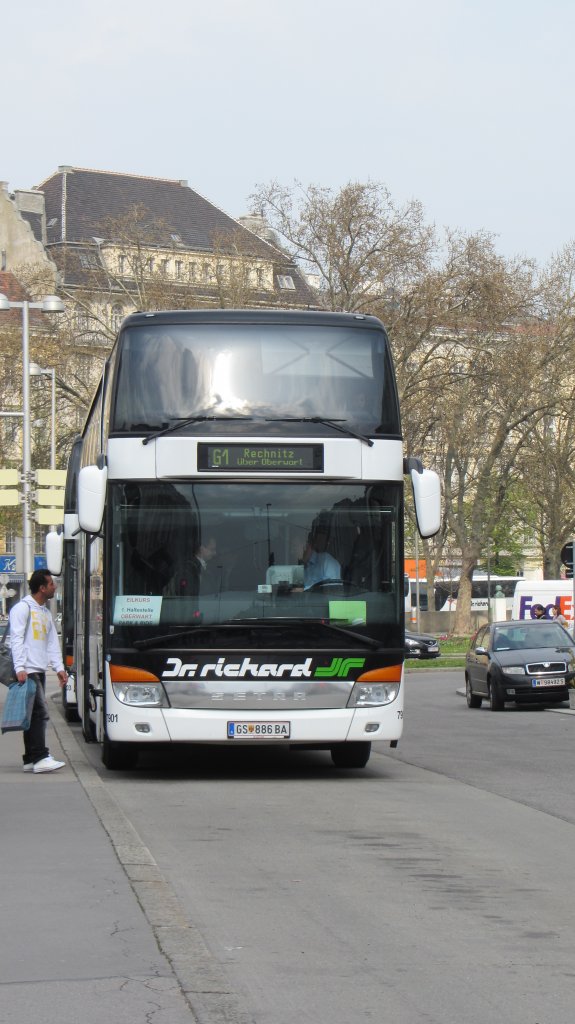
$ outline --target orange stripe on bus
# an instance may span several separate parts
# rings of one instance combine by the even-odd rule
[[[362,674],[357,678],[356,682],[400,682],[402,669],[401,665],[394,665],[372,670]]]
[[[159,682],[159,678],[155,675],[145,670],[136,667],[110,664],[110,677],[112,682]]]

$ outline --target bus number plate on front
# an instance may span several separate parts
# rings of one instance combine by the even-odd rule
[[[227,723],[227,738],[232,739],[246,740],[287,739],[290,737],[290,723],[285,721],[279,722],[251,721],[231,721]]]

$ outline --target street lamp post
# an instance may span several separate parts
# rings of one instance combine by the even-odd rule
[[[27,579],[32,572],[34,564],[33,537],[30,503],[31,483],[31,450],[30,399],[29,326],[29,309],[38,309],[44,312],[63,312],[65,307],[63,301],[57,296],[49,295],[39,302],[31,302],[27,300],[17,301],[9,300],[6,295],[0,293],[0,312],[16,308],[22,309],[22,351],[23,373],[22,407],[23,421],[22,489],[23,507],[23,543],[24,573]]]
[[[51,436],[50,459],[50,470],[56,469],[56,447],[55,424],[55,410],[56,404],[55,399],[56,387],[56,374],[54,368],[43,368],[35,363],[31,363],[29,367],[29,372],[31,376],[37,376],[44,375],[51,376]]]

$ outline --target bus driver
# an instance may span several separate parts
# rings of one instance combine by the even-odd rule
[[[303,554],[304,568],[304,591],[317,584],[327,580],[341,580],[341,564],[327,551],[328,535],[324,527],[318,527],[314,532],[310,534]]]

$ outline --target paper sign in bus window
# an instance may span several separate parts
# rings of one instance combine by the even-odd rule
[[[363,601],[337,600],[329,600],[329,617],[331,623],[345,625],[362,625],[366,624],[367,610],[367,602]]]
[[[122,595],[115,598],[113,621],[115,625],[125,624],[154,625],[159,624],[162,604],[162,596],[140,595]]]

